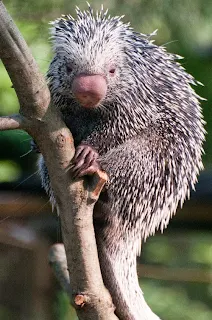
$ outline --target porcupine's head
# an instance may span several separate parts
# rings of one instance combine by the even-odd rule
[[[74,99],[81,105],[86,108],[95,107],[105,101],[109,102],[113,99],[112,92],[114,88],[119,86],[120,78],[124,77],[122,68],[125,64],[124,59],[124,47],[123,42],[128,26],[123,24],[118,17],[114,18],[108,18],[106,12],[101,11],[94,14],[90,6],[88,11],[81,12],[78,8],[76,9],[77,15],[76,19],[70,16],[65,16],[53,22],[53,27],[52,31],[53,37],[53,46],[55,53],[55,57],[52,61],[48,75],[50,79],[50,88],[55,99],[59,97],[63,100],[68,99]]]
[[[85,107],[91,109],[101,106],[110,109],[115,106],[119,114],[127,115],[132,123],[132,131],[136,126],[140,127],[150,122],[168,107],[169,108],[174,100],[180,96],[181,100],[187,98],[188,94],[192,97],[194,93],[189,84],[197,84],[192,76],[186,73],[179,63],[174,61],[180,56],[167,53],[164,47],[157,47],[150,38],[155,34],[147,35],[135,32],[129,25],[122,22],[120,17],[111,17],[102,9],[98,12],[94,13],[90,5],[87,11],[76,10],[77,15],[76,19],[69,15],[55,20],[51,29],[54,54],[47,76],[49,80],[49,85],[53,101],[58,107],[64,107],[72,105]]]
[[[114,103],[118,102],[127,104],[134,100],[138,97],[137,90],[140,79],[138,77],[142,72],[138,66],[142,58],[142,52],[153,47],[152,43],[147,40],[147,36],[134,32],[132,28],[122,22],[120,17],[111,17],[107,15],[107,11],[103,12],[103,8],[98,12],[94,13],[89,5],[88,11],[80,11],[77,7],[76,11],[77,15],[76,19],[69,15],[58,19],[52,23],[53,27],[51,31],[52,35],[53,47],[55,55],[49,69],[48,75],[51,93],[55,104],[61,106],[70,105],[70,101],[87,108],[97,107],[100,105],[105,105],[110,106]]]

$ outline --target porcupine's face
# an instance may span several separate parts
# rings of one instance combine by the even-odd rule
[[[113,93],[121,90],[121,79],[124,79],[123,68],[126,73],[126,68],[124,50],[124,39],[128,25],[124,25],[119,18],[108,18],[104,12],[102,11],[94,15],[90,7],[88,11],[82,12],[77,9],[77,20],[69,16],[56,20],[53,24],[54,26],[52,30],[53,46],[55,52],[55,56],[50,66],[48,76],[53,100],[58,104],[63,104],[69,100],[73,100],[82,106],[88,108],[96,107],[113,102],[116,98]]]

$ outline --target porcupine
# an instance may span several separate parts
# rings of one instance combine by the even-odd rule
[[[180,202],[181,206],[196,182],[198,173],[203,166],[201,158],[204,135],[203,121],[198,96],[191,86],[197,84],[193,77],[187,73],[177,60],[179,56],[168,53],[164,47],[155,45],[151,39],[154,33],[148,36],[134,31],[129,24],[122,23],[122,17],[111,17],[102,9],[95,14],[89,5],[87,12],[76,9],[77,19],[69,15],[60,18],[53,22],[52,36],[54,55],[47,75],[53,104],[59,109],[66,124],[73,134],[76,151],[73,161],[73,176],[78,177],[91,174],[100,168],[106,171],[109,177],[109,181],[94,208],[94,224],[101,269],[104,281],[112,296],[118,317],[125,320],[158,319],[145,302],[138,281],[136,269],[136,257],[140,252],[141,242],[157,230],[166,228]],[[40,167],[42,183],[54,203],[54,198],[45,164],[41,156]]]

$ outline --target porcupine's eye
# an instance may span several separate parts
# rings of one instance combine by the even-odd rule
[[[73,69],[73,64],[71,63],[66,63],[66,70],[68,74],[72,73]]]
[[[116,70],[115,66],[111,66],[113,67],[110,67],[109,71],[109,75],[112,77],[115,75],[116,71]]]

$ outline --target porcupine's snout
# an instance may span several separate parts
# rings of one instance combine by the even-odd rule
[[[98,106],[105,97],[107,90],[107,84],[105,78],[101,75],[96,74],[92,75],[78,75],[74,80],[72,86],[72,91],[76,99],[83,107],[90,108]]]

